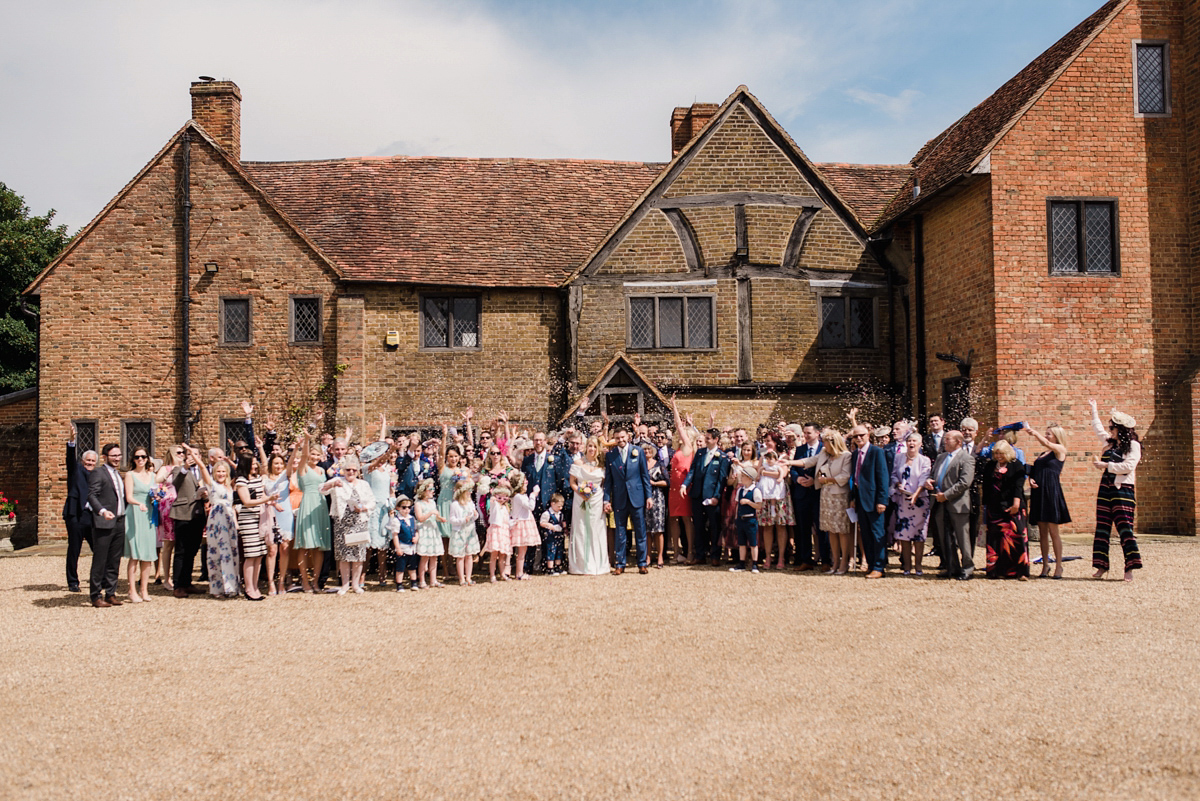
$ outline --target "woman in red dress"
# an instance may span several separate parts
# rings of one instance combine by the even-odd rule
[[[682,484],[690,468],[695,450],[695,431],[689,418],[686,425],[679,412],[676,400],[673,395],[671,401],[674,419],[675,433],[673,443],[675,451],[670,460],[669,471],[667,540],[675,555],[674,560],[677,565],[684,561],[680,529],[682,525],[688,547],[689,565],[693,556],[690,549],[693,542],[693,526],[690,500],[681,493]]]

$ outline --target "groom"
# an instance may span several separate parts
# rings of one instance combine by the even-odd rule
[[[640,575],[647,573],[648,558],[645,525],[645,509],[652,505],[651,486],[644,454],[639,447],[630,443],[629,433],[623,429],[617,432],[617,445],[608,452],[605,461],[605,476],[603,485],[604,511],[613,513],[616,527],[615,556],[616,565],[612,571],[614,575],[620,575],[624,572],[627,550],[627,521],[631,520],[635,537]]]

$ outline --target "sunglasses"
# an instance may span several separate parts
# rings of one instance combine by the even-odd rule
[[[144,454],[135,454],[133,457],[134,460],[143,460],[148,458],[148,456]]]

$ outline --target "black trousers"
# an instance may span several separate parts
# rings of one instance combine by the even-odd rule
[[[199,517],[187,521],[176,520],[174,525],[175,537],[175,544],[171,577],[176,588],[190,591],[193,587],[192,580],[195,558],[200,548],[204,531],[205,518]]]
[[[114,520],[114,526],[110,529],[94,528],[92,541],[93,559],[90,574],[90,596],[94,601],[102,596],[111,597],[115,594],[120,564],[125,544],[125,517],[122,515]]]
[[[78,559],[81,553],[83,542],[87,541],[89,548],[93,547],[92,528],[89,512],[87,518],[64,516],[64,520],[68,535],[68,547],[66,559],[66,577],[68,588],[74,590],[80,587],[78,575]]]
[[[715,560],[720,558],[721,529],[720,504],[706,506],[698,502],[693,502],[692,506],[693,514],[693,531],[696,542],[693,550],[689,542],[689,555],[692,560],[700,561],[709,558]]]

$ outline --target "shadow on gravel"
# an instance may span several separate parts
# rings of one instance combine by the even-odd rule
[[[44,592],[59,591],[66,592],[68,588],[63,585],[53,584],[40,584],[36,585],[26,585],[20,588],[25,591]]]
[[[60,597],[36,599],[32,601],[32,605],[39,608],[47,609],[67,607],[91,607],[89,596],[85,593],[72,593]]]

